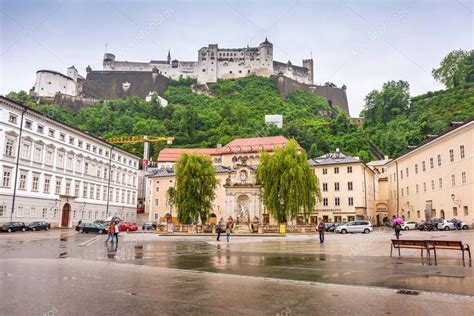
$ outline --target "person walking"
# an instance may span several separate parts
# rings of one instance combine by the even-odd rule
[[[229,223],[231,222],[227,223],[226,228],[226,237],[228,243],[230,241],[231,231],[231,223]]]
[[[110,238],[111,243],[113,243],[115,228],[115,226],[113,222],[111,221],[108,227],[107,232],[108,232],[108,236],[106,240],[105,239],[105,243],[109,243],[108,242]]]
[[[114,229],[115,227],[114,232],[114,236],[117,244],[118,246],[118,237],[120,229],[120,226],[118,220],[116,223],[115,221]]]
[[[220,241],[220,237],[222,229],[222,220],[220,220],[217,225],[216,231],[217,233],[217,239],[215,240]]]
[[[324,237],[325,229],[326,227],[323,219],[320,219],[320,221],[317,228],[318,228],[320,243],[324,243]]]
[[[398,222],[397,221],[394,225],[395,235],[396,235],[396,239],[399,239],[401,230],[402,228],[401,229],[401,224]]]

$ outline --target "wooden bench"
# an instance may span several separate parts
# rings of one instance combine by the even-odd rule
[[[469,266],[472,267],[471,258],[470,246],[467,244],[463,244],[462,241],[457,241],[435,240],[427,240],[428,248],[427,246],[428,255],[430,252],[430,250],[433,250],[434,254],[435,261],[435,265],[437,265],[437,254],[436,250],[438,249],[455,250],[460,250],[462,253],[463,266],[465,266],[465,257],[464,252],[467,251],[469,256]]]
[[[429,246],[426,240],[417,240],[397,239],[392,239],[390,255],[392,258],[392,253],[393,249],[398,249],[398,253],[400,257],[400,250],[401,248],[412,249],[420,249],[421,259],[422,257],[422,263],[424,263],[423,251],[428,249]],[[429,252],[428,250],[428,254],[429,256]]]

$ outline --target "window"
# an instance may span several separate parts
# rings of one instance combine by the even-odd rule
[[[420,218],[421,214],[421,212],[419,211],[417,211],[417,218]]]
[[[406,168],[406,177],[410,176],[409,175],[409,170],[410,169]]]
[[[28,143],[22,143],[22,146],[20,158],[27,160],[30,159],[30,153],[31,145]]]
[[[57,166],[55,167],[59,168],[63,168],[64,166],[64,152],[60,152],[60,150],[57,154]]]
[[[464,216],[468,216],[469,214],[468,210],[468,206],[463,206],[464,214]]]
[[[82,197],[85,199],[87,199],[87,191],[89,188],[87,184],[88,183],[83,182],[85,183],[82,186]]]
[[[59,209],[58,208],[54,208],[54,218],[59,218]]]
[[[116,202],[118,203],[120,199],[120,193],[119,189],[117,189],[115,190],[116,194]]]
[[[409,187],[406,187],[406,194],[408,197],[409,193]]]
[[[130,204],[130,191],[127,191],[127,198],[126,203],[129,204]]]
[[[84,167],[84,174],[88,174],[89,170],[89,163],[87,162],[85,162]]]
[[[353,206],[353,197],[349,197],[348,200],[348,204],[349,206]]]
[[[65,134],[64,133],[60,133],[59,140],[61,141],[65,141]]]
[[[80,183],[80,182],[76,180],[75,183],[75,187],[74,196],[79,197]]]
[[[327,183],[323,183],[323,192],[327,192],[328,190],[328,184]]]
[[[33,161],[39,163],[43,162],[42,161],[42,149],[41,147],[37,147],[35,146],[34,150]]]
[[[432,157],[430,159],[430,168],[433,169],[434,167],[434,161]]]
[[[105,201],[107,200],[107,186],[106,188],[104,185],[103,190],[102,200]]]
[[[125,190],[122,190],[121,199],[121,203],[125,203]]]
[[[67,159],[67,166],[66,164],[67,170],[71,170],[72,172],[73,168],[73,158],[72,156],[68,156]]]
[[[24,210],[23,206],[17,206],[17,212],[16,216],[19,217],[23,217],[24,215]]]
[[[99,184],[96,189],[96,200],[100,200],[100,193],[101,187]]]
[[[435,190],[435,181],[433,180],[431,180],[431,189],[434,190]]]
[[[403,198],[404,194],[404,188],[401,188],[401,195]]]
[[[156,192],[160,192],[160,188],[158,185],[155,190]]]
[[[439,153],[437,156],[437,165],[440,166],[441,166],[442,162],[441,160],[441,156]]]
[[[425,193],[427,189],[426,182],[423,183],[423,189]]]
[[[348,182],[348,189],[349,191],[353,191],[353,182]]]
[[[71,191],[71,180],[66,180],[65,191],[65,195],[70,195]]]
[[[14,148],[14,140],[10,138],[7,138],[6,140],[4,154],[6,155],[4,156],[14,157],[13,152],[14,154],[13,146]]]
[[[352,173],[352,166],[348,166],[347,169],[347,173]]]
[[[439,188],[442,189],[442,178],[439,178]]]
[[[97,151],[97,147],[95,146],[91,147],[94,149],[92,149],[93,153],[96,153]]]
[[[73,137],[69,137],[69,144],[74,145],[74,143],[75,139]]]
[[[335,206],[340,206],[340,199],[341,198],[337,197],[335,199]]]
[[[460,158],[462,159],[466,158],[465,157],[464,145],[461,145],[460,148]]]
[[[426,170],[426,165],[424,160],[422,163],[422,171],[425,172]]]
[[[44,193],[49,193],[50,191],[50,186],[51,178],[45,176],[44,183]]]
[[[323,206],[328,206],[328,198],[323,198]]]
[[[0,205],[0,217],[2,217],[6,216],[6,206],[4,205]]]
[[[94,184],[90,184],[89,197],[89,199],[94,199],[94,192],[95,186]]]
[[[53,164],[53,149],[47,148],[46,151],[45,160],[45,164],[48,165],[52,166]]]
[[[23,172],[20,174],[19,183],[19,190],[26,190],[27,175],[28,174]]]
[[[32,191],[33,191],[37,192],[39,188],[39,174],[33,174],[32,183]]]
[[[418,164],[415,164],[415,174],[418,174]]]
[[[87,143],[86,144],[86,150],[90,150],[91,145]]]
[[[9,118],[9,123],[16,124],[17,124],[17,115],[10,113]]]
[[[27,120],[25,122],[25,128],[31,130],[32,128],[32,122]]]
[[[42,211],[42,218],[47,218],[48,210],[47,208],[43,208]]]
[[[322,171],[323,174],[327,174],[327,168],[323,168]]]
[[[37,128],[37,132],[43,134],[44,130],[44,126],[40,125],[38,125]]]
[[[49,129],[48,132],[48,136],[54,138],[55,134],[55,131],[53,129]]]
[[[75,171],[79,173],[81,172],[81,158],[77,158],[76,161],[75,167]]]
[[[78,147],[82,148],[83,146],[83,141],[79,140],[78,141]]]
[[[4,169],[3,173],[3,177],[2,186],[9,189],[11,180],[11,175],[12,169]]]
[[[335,167],[334,170],[334,174],[338,174],[339,172],[339,167]]]
[[[339,183],[337,182],[335,183],[334,184],[334,189],[335,191],[339,191]]]
[[[453,149],[451,149],[449,150],[450,162],[454,162],[454,153]]]
[[[455,174],[451,175],[451,180],[453,188],[455,185],[455,175],[453,175]]]
[[[416,192],[418,195],[419,191],[419,186],[420,185],[416,184]]]
[[[466,184],[466,172],[463,171],[461,174],[462,176],[462,184]]]
[[[457,207],[453,207],[453,215],[454,217],[458,216],[458,212]]]
[[[31,207],[30,212],[30,217],[32,218],[36,217],[36,207]]]
[[[55,193],[56,194],[60,194],[61,192],[61,188],[62,180],[61,178],[57,178],[56,182]]]

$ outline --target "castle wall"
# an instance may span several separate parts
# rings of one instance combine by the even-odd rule
[[[279,76],[284,76],[291,79],[295,80],[301,83],[310,84],[313,82],[312,75],[310,79],[309,73],[307,68],[293,65],[292,64],[277,62],[279,61],[273,61],[273,74]]]
[[[292,91],[299,90],[310,92],[316,95],[320,96],[324,98],[328,101],[331,106],[337,106],[349,115],[349,110],[346,92],[345,89],[340,88],[336,88],[325,86],[321,86],[305,84],[289,78],[283,75],[278,75],[280,76],[275,76],[275,79],[278,90],[281,97],[287,98]]]
[[[59,93],[70,95],[76,95],[76,84],[73,79],[61,74],[57,72],[45,70],[46,71],[41,70],[37,72],[36,80],[34,88],[34,92],[37,96],[44,97],[54,97],[58,91]]]

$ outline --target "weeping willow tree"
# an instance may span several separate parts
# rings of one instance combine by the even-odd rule
[[[298,144],[295,140],[291,140],[285,147],[276,149],[273,155],[262,153],[261,161],[257,169],[257,179],[263,188],[263,201],[267,208],[270,215],[277,219],[279,223],[284,223],[295,218],[302,213],[306,220],[310,213],[314,210],[316,202],[321,199],[321,195],[318,182],[307,161],[307,156],[305,151],[298,148]]]
[[[203,222],[207,221],[208,213],[212,206],[212,202],[215,197],[215,190],[218,184],[218,180],[215,175],[215,169],[210,159],[206,156],[187,154],[183,154],[176,165],[176,184],[175,203],[178,211],[177,214],[179,221],[184,224],[189,224],[194,222],[198,222],[199,218]]]

